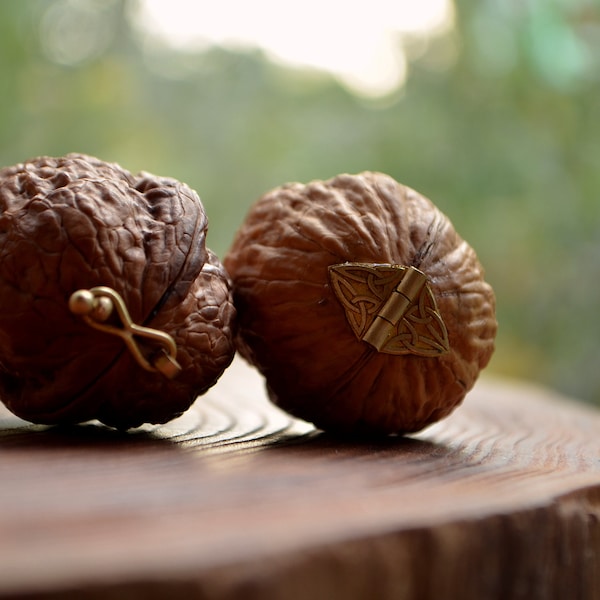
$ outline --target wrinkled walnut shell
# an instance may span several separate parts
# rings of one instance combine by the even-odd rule
[[[95,418],[118,429],[168,421],[185,411],[198,396],[213,385],[234,356],[232,324],[235,315],[228,277],[215,255],[204,246],[208,220],[196,192],[180,182],[143,173],[135,177],[121,167],[88,156],[72,154],[62,158],[41,157],[0,170],[0,399],[18,416],[37,423],[77,423]],[[67,306],[73,291],[107,285],[121,295],[134,323],[161,330],[174,337],[181,371],[173,380],[141,369],[120,338],[93,329]]]
[[[238,351],[264,374],[271,400],[286,410],[327,430],[381,434],[414,432],[448,415],[463,399],[492,355],[496,330],[495,299],[491,287],[484,281],[482,268],[472,248],[460,238],[449,221],[428,199],[381,173],[365,173],[358,175],[341,175],[329,181],[285,185],[264,195],[250,210],[223,262],[233,280],[235,302],[239,317]],[[413,266],[425,274],[448,334],[449,350],[434,357],[410,354],[394,355],[380,352],[355,335],[333,290],[328,272],[331,266],[351,262]]]

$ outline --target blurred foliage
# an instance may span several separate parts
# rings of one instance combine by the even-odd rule
[[[600,286],[600,101],[600,9],[595,0],[456,0],[456,26],[448,36],[406,46],[412,62],[407,85],[392,97],[374,101],[354,97],[329,76],[311,71],[290,70],[270,63],[259,51],[240,53],[217,48],[195,53],[181,53],[156,44],[131,23],[131,3],[126,0],[5,0],[0,3],[0,164],[12,164],[40,154],[57,155],[78,150],[120,163],[132,171],[146,170],[184,180],[198,191],[210,217],[209,245],[222,256],[250,204],[262,193],[284,182],[328,178],[340,172],[381,170],[430,197],[451,218],[459,232],[475,247],[497,293],[500,328],[492,371],[534,379],[588,401],[600,403],[600,371],[598,361]]]

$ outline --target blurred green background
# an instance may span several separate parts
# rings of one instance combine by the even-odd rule
[[[211,47],[194,53],[155,43],[135,24],[133,0],[3,0],[0,4],[0,164],[9,165],[34,156],[84,152],[119,163],[133,172],[144,170],[181,179],[198,191],[210,216],[209,246],[223,256],[249,205],[261,194],[283,182],[328,178],[342,172],[381,170],[428,196],[451,218],[460,234],[475,248],[497,293],[500,330],[490,371],[537,381],[585,401],[600,404],[600,367],[598,356],[600,288],[600,6],[596,0],[456,0],[453,28],[423,44],[406,45],[410,68],[405,86],[384,98],[370,99],[352,93],[332,76],[312,70],[290,69],[269,61],[262,51]]]

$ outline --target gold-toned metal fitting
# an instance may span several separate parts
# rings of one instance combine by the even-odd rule
[[[353,263],[330,265],[329,275],[334,293],[344,309],[346,317],[357,338],[370,344],[379,352],[398,355],[411,354],[428,357],[438,356],[449,351],[449,343],[447,329],[438,308],[436,300],[426,275],[415,267],[389,264]]]
[[[82,289],[74,292],[69,299],[69,308],[72,313],[82,317],[89,326],[100,331],[120,337],[124,342],[135,359],[142,368],[151,372],[159,372],[169,379],[176,377],[182,369],[176,360],[177,348],[174,340],[170,335],[162,331],[138,325],[133,323],[123,299],[114,289],[104,286],[100,286],[89,289]],[[138,339],[157,345],[159,351],[149,360],[142,351],[138,343]],[[106,322],[116,312],[120,322],[120,326],[110,324]]]

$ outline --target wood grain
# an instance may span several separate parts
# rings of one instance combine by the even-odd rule
[[[600,599],[600,413],[531,385],[483,378],[454,415],[416,436],[375,441],[336,439],[284,414],[266,401],[260,376],[237,359],[216,387],[176,422],[122,434],[92,423],[63,429],[31,425],[0,411],[0,598],[284,598],[500,599]]]

